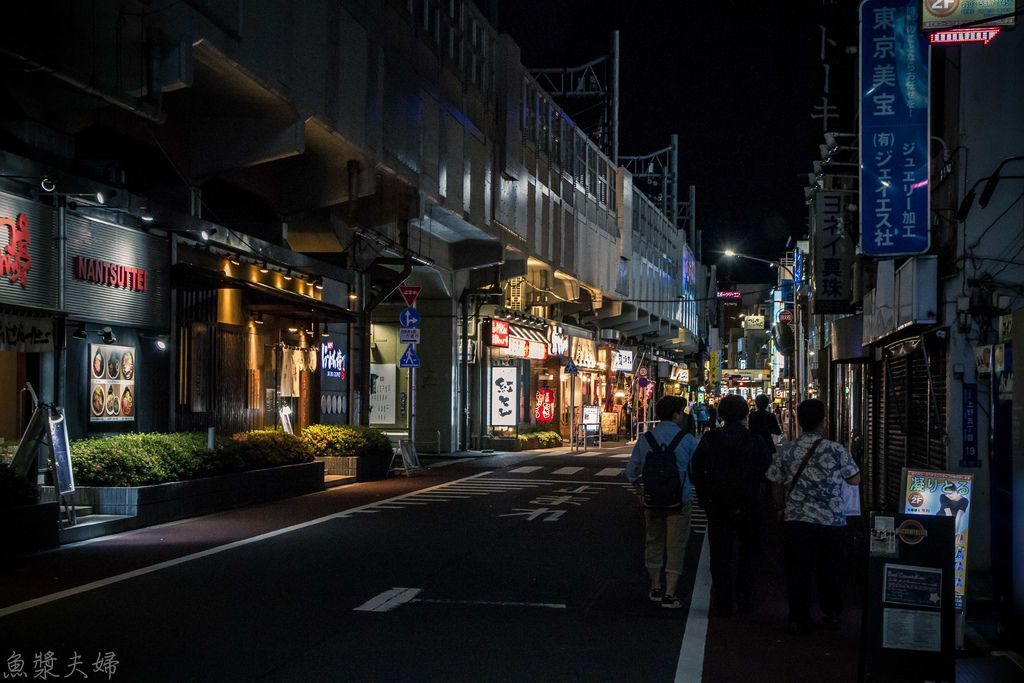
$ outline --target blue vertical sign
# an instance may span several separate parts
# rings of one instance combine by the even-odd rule
[[[960,462],[960,467],[981,467],[981,462],[978,450],[978,417],[977,394],[977,383],[964,383],[962,394],[962,458]]]
[[[860,6],[860,132],[859,139],[861,199],[860,244],[863,253],[876,257],[925,253],[930,246],[929,191],[929,86],[930,52],[927,36],[919,33],[921,0],[864,0]]]

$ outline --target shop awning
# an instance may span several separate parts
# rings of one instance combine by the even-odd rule
[[[537,330],[513,324],[510,324],[509,335],[533,342],[544,343],[548,341],[544,332]]]

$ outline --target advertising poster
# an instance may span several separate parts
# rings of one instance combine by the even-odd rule
[[[491,372],[490,390],[491,408],[491,416],[490,425],[495,426],[517,426],[518,389],[517,380],[517,369],[513,367],[492,367]]]
[[[62,495],[68,495],[74,492],[75,488],[70,448],[65,417],[61,410],[55,408],[50,412],[49,421],[49,432],[58,493]]]
[[[582,423],[587,426],[587,431],[595,432],[599,429],[601,422],[601,410],[600,406],[584,406],[582,413]]]
[[[883,601],[887,603],[908,605],[918,607],[941,608],[942,578],[942,570],[936,568],[895,564],[886,564],[884,568],[883,586],[884,590]]]
[[[554,390],[549,388],[542,388],[537,390],[536,395],[536,408],[535,417],[538,422],[550,422],[553,420],[555,405],[555,399]]]
[[[904,478],[904,513],[918,515],[942,515],[954,518],[954,599],[957,610],[963,610],[967,572],[967,558],[969,535],[969,521],[972,492],[973,475],[907,469]]]
[[[90,378],[90,423],[123,422],[132,422],[135,418],[136,390],[136,347],[98,344],[89,344],[90,360],[89,366]]]
[[[396,367],[392,364],[371,364],[371,382],[369,404],[370,417],[369,421],[371,425],[376,424],[394,424],[396,419],[395,415],[396,405]]]

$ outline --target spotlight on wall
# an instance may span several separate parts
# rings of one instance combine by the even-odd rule
[[[86,329],[85,322],[79,323],[77,327],[72,336],[76,339],[83,340],[87,339],[88,335]]]
[[[252,320],[253,323],[257,325],[264,325],[263,314],[259,312],[255,314]]]
[[[265,274],[269,272],[269,268],[266,261],[263,261],[263,262],[259,269],[260,273]]]
[[[40,185],[44,192],[53,192],[56,188],[56,184],[48,177],[44,176],[41,180]]]
[[[286,281],[291,281],[293,278],[290,269],[283,274],[283,276]]]
[[[158,349],[162,350],[166,350],[167,346],[166,340],[158,338],[156,341],[156,345]]]
[[[315,288],[322,291],[324,288],[324,284],[322,279],[318,279],[315,283]]]
[[[201,230],[200,234],[201,238],[205,241],[209,240],[211,236],[217,233],[217,229],[216,228],[212,229],[205,229]]]
[[[141,212],[139,216],[143,222],[149,223],[154,221],[154,217],[147,206],[141,207]]]
[[[99,332],[102,341],[106,344],[115,344],[117,340],[115,335],[110,327],[103,327]]]

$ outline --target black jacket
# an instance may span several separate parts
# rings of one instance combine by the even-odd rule
[[[770,453],[776,453],[776,448],[771,435],[781,435],[782,431],[777,419],[772,412],[756,410],[750,414],[748,420],[748,427],[751,432],[760,436],[765,442],[768,447]]]
[[[773,458],[763,440],[752,433],[740,423],[729,423],[724,426],[710,431],[701,438],[689,466],[690,478],[696,489],[699,501],[710,519],[731,517],[737,514],[756,514],[760,507],[763,477]]]

